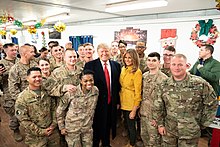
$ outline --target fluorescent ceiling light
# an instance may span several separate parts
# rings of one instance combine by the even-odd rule
[[[137,2],[128,3],[124,3],[113,5],[107,5],[106,9],[104,10],[107,12],[115,12],[128,11],[132,10],[145,9],[149,8],[162,7],[167,6],[168,3],[167,0],[154,0],[156,1],[141,2],[135,1]]]
[[[46,17],[46,22],[53,22],[63,20],[69,19],[70,17],[69,13],[65,12],[64,13],[60,13],[60,14],[53,15]]]

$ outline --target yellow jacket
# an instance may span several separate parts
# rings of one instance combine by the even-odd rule
[[[120,75],[120,79],[121,89],[120,94],[121,108],[122,110],[126,110],[130,111],[132,110],[134,106],[139,106],[141,100],[141,96],[142,80],[142,73],[140,69],[138,69],[135,73],[131,73],[131,71],[132,67],[130,66],[128,67],[123,67]]]

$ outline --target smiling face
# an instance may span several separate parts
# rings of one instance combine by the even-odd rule
[[[171,51],[168,50],[164,50],[163,53],[163,59],[165,64],[170,64],[171,60],[171,59],[174,55],[175,53]]]
[[[137,53],[140,55],[144,54],[144,52],[146,49],[145,43],[143,42],[137,42],[136,45],[135,50],[136,48]]]
[[[30,75],[27,76],[27,80],[29,83],[29,85],[30,89],[35,90],[40,89],[42,82],[42,76],[40,71],[31,71]]]
[[[62,59],[63,54],[62,49],[60,46],[55,46],[53,47],[52,47],[51,51],[51,55],[56,59]]]
[[[67,66],[74,66],[77,60],[77,55],[75,51],[73,50],[66,50],[64,58],[64,60]]]
[[[132,66],[133,64],[133,60],[130,54],[128,53],[127,52],[124,56],[124,62],[126,66]]]
[[[110,57],[110,53],[109,48],[103,47],[102,47],[97,50],[98,54],[98,55],[101,61],[102,60],[104,62],[108,61]]]
[[[48,61],[41,59],[39,62],[39,67],[44,75],[45,74],[46,74],[50,72],[50,63]]]
[[[88,45],[84,47],[85,52],[85,56],[88,58],[92,58],[93,56],[94,50],[93,46],[89,45]]]
[[[83,92],[91,90],[94,85],[94,79],[92,74],[85,74],[87,75],[83,75],[80,84],[81,82],[82,91],[85,91]]]
[[[187,72],[186,71],[189,67],[189,65],[187,63],[186,59],[185,59],[182,57],[175,56],[171,59],[171,63],[170,68],[173,78],[178,81],[181,80],[183,80],[185,77]]]
[[[160,62],[157,57],[148,57],[147,60],[147,67],[151,70],[152,70],[156,69],[160,67]]]
[[[4,50],[6,54],[9,59],[15,59],[17,54],[17,50],[16,46],[9,46],[8,48],[4,49]]]

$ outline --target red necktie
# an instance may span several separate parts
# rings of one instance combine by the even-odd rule
[[[109,72],[107,67],[107,63],[105,61],[104,66],[104,70],[107,87],[108,93],[108,104],[109,104],[111,100],[110,87],[110,79]]]

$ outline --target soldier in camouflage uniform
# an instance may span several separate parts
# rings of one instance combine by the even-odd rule
[[[163,58],[164,62],[161,66],[161,71],[167,75],[169,77],[171,76],[170,65],[171,59],[176,52],[175,48],[171,46],[169,46],[165,48],[163,52]]]
[[[19,52],[21,56],[21,58],[16,64],[12,66],[9,72],[8,85],[9,87],[10,97],[7,101],[7,102],[11,107],[11,112],[15,111],[14,110],[14,105],[19,93],[23,91],[28,85],[28,83],[26,79],[26,73],[29,68],[35,66],[37,66],[37,63],[32,60],[33,59],[35,54],[34,52],[34,48],[28,45],[24,45],[20,47]],[[19,123],[16,117],[14,116],[12,116],[10,121],[10,125],[9,125],[12,130],[14,130],[14,137],[16,141],[21,141],[22,139],[19,129]]]
[[[147,60],[147,56],[146,58],[144,51],[146,50],[146,43],[145,42],[140,40],[141,41],[137,41],[135,48],[139,56],[140,63],[139,67],[143,74],[144,73],[147,71],[148,71],[148,69],[146,65]]]
[[[72,93],[67,92],[62,98],[60,104],[57,109],[57,118],[59,129],[61,130],[61,134],[65,135],[65,137],[69,147],[92,147],[93,131],[92,127],[94,114],[98,98],[99,93],[98,89],[94,84],[93,72],[89,70],[84,70],[80,76],[80,80],[81,80],[80,84],[76,88],[76,92]]]
[[[15,108],[15,113],[21,124],[25,129],[25,135],[26,133],[25,142],[26,144],[31,147],[44,147],[48,146],[59,147],[60,145],[60,138],[57,126],[57,123],[55,113],[55,102],[41,86],[42,82],[42,77],[40,68],[36,67],[31,67],[27,72],[27,80],[29,84],[27,88],[19,94],[19,95],[16,101]]]
[[[110,50],[111,54],[111,58],[110,59],[114,61],[116,61],[116,58],[118,54],[118,42],[116,41],[112,41]]]
[[[125,41],[121,40],[120,40],[118,44],[118,48],[120,52],[120,54],[119,54],[115,57],[115,61],[116,61],[121,65],[121,69],[124,65],[123,62],[123,56],[126,51],[127,45],[127,43]]]
[[[153,108],[153,119],[157,121],[159,133],[162,135],[163,141],[163,146],[168,147],[177,147],[175,146],[184,147],[197,147],[198,143],[201,133],[200,129],[206,127],[207,127],[211,124],[215,117],[217,106],[216,95],[211,85],[203,79],[197,76],[191,75],[185,71],[190,66],[187,64],[187,60],[185,56],[181,54],[176,54],[171,60],[171,64],[170,69],[173,76],[165,80],[159,85],[156,88],[157,93],[155,94],[155,98]]]
[[[62,84],[71,84],[76,86],[80,83],[79,76],[81,72],[84,69],[80,66],[79,65],[81,64],[78,64],[76,65],[77,54],[76,54],[75,50],[71,49],[67,49],[64,56],[65,64],[60,67],[56,69],[52,72],[52,77],[53,77]]]
[[[3,107],[7,114],[9,114],[10,117],[14,116],[14,111],[12,111],[11,107],[10,103],[11,104],[10,100],[11,100],[8,88],[8,76],[10,68],[15,64],[16,60],[17,48],[16,50],[15,44],[11,43],[6,43],[3,47],[5,52],[7,56],[3,59],[0,60],[0,64],[3,64],[3,68],[2,66],[3,70],[4,68],[3,72],[0,72],[1,83],[4,95],[4,96],[2,95],[0,102],[0,106],[2,101],[3,103]],[[9,103],[8,101],[9,99]]]
[[[141,137],[145,146],[158,147],[161,145],[161,137],[158,132],[157,127],[155,123],[155,120],[152,119],[152,109],[154,96],[155,90],[155,86],[160,83],[165,79],[167,78],[167,76],[159,70],[160,66],[160,54],[156,52],[153,52],[149,54],[147,58],[147,66],[149,70],[149,71],[144,73],[143,76],[143,83],[142,100],[140,108],[141,122]]]
[[[62,48],[58,45],[53,45],[51,49],[51,55],[49,59],[51,67],[51,71],[52,71],[56,68],[61,67],[59,66],[63,65],[63,55]]]

